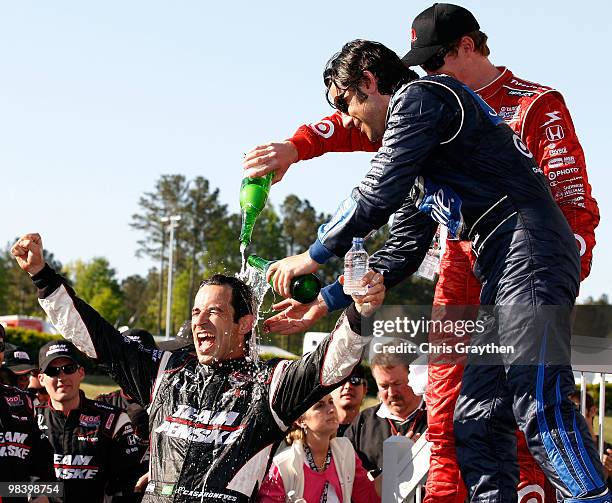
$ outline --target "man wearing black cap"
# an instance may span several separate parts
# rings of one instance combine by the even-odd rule
[[[20,347],[14,347],[5,353],[5,367],[15,374],[16,385],[19,389],[26,390],[28,387],[30,380],[30,373],[36,369],[36,365],[34,365],[28,353]]]
[[[36,423],[32,401],[27,394],[16,388],[0,384],[0,481],[28,482],[37,480],[41,482],[50,482],[55,480],[52,465],[53,461],[52,452],[47,442],[42,439]],[[5,345],[5,328],[0,324],[0,362],[4,359]],[[17,503],[26,502],[28,498],[10,498]],[[46,497],[34,500],[41,503],[48,501]]]
[[[411,83],[398,66],[399,58],[379,43],[357,40],[347,44],[329,62],[323,75],[330,103],[347,116],[372,142],[382,140],[382,144],[365,179],[341,205],[332,220],[319,229],[318,238],[307,252],[275,263],[270,269],[282,293],[294,276],[312,272],[334,255],[344,256],[353,236],[364,236],[385,223],[397,211],[389,238],[380,253],[385,282],[388,287],[415,271],[427,250],[437,224],[423,219],[420,209],[448,227],[450,234],[462,241],[470,241],[476,257],[474,269],[483,286],[480,294],[483,305],[495,306],[493,311],[481,310],[485,328],[479,340],[512,346],[515,356],[489,360],[490,366],[470,358],[462,384],[462,396],[469,407],[459,408],[455,432],[459,443],[462,472],[472,499],[497,498],[512,501],[516,496],[517,474],[515,420],[526,434],[529,448],[559,491],[567,498],[610,500],[601,476],[601,464],[582,419],[576,416],[567,395],[573,382],[569,360],[570,311],[576,297],[580,275],[579,252],[570,226],[553,198],[543,171],[517,134],[473,91],[448,75],[432,75]],[[554,423],[546,415],[554,402],[560,410]],[[542,306],[554,306],[558,312],[553,314]]]
[[[588,182],[584,154],[576,135],[570,114],[560,93],[554,89],[517,78],[505,67],[495,67],[488,59],[487,36],[481,32],[478,22],[468,10],[452,4],[434,4],[415,18],[411,32],[412,49],[402,60],[409,65],[420,65],[428,72],[450,74],[477,92],[512,128],[527,146],[546,175],[552,192],[574,233],[581,257],[581,280],[588,276],[595,239],[594,230],[599,220],[599,213]],[[463,372],[463,366],[437,364],[429,366],[429,384],[427,395],[429,421],[428,435],[433,444],[426,499],[435,497],[439,500],[462,502],[465,496],[456,462],[452,420]],[[247,154],[244,164],[247,176],[259,176],[275,170],[275,180],[279,181],[292,163],[334,151],[361,150],[376,151],[381,143],[370,143],[366,135],[358,130],[352,118],[338,112],[314,124],[301,126],[292,138],[284,142],[260,145]],[[474,261],[469,242],[448,239],[433,300],[435,305],[479,305],[480,284],[471,271]],[[271,329],[287,325],[292,317],[302,326],[307,318],[312,323],[331,310],[344,306],[341,287],[336,284],[323,289],[318,301],[307,307],[290,305],[293,314],[289,317],[283,312],[266,320]],[[528,451],[524,436],[518,433],[520,470],[519,499],[529,500],[532,496],[543,498],[544,477]],[[285,301],[278,309],[285,309],[291,301]],[[373,254],[374,269],[379,256]]]
[[[379,274],[377,284],[371,284],[367,295],[355,299],[331,335],[324,339],[314,351],[298,360],[253,361],[246,352],[255,319],[255,304],[251,288],[236,277],[216,274],[202,282],[194,300],[191,322],[194,350],[184,349],[172,352],[146,348],[124,337],[87,304],[77,297],[67,282],[46,264],[43,257],[41,236],[28,233],[12,247],[12,252],[21,268],[30,274],[39,291],[40,302],[59,332],[72,339],[91,357],[110,366],[115,380],[143,405],[150,404],[151,430],[150,481],[143,501],[241,503],[254,502],[274,451],[293,422],[310,407],[347,377],[358,362],[369,339],[361,336],[361,312],[371,315],[385,298]]]
[[[66,503],[87,501],[102,502],[106,496],[120,492],[140,460],[129,417],[120,409],[88,399],[79,388],[84,376],[84,370],[78,362],[78,350],[67,340],[47,342],[39,351],[40,383],[46,388],[50,398],[47,404],[36,407],[40,429],[47,438],[54,452],[54,465],[56,477],[64,482],[64,499]]]

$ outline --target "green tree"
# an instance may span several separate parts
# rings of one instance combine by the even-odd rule
[[[116,272],[110,265],[107,259],[103,257],[95,257],[88,263],[78,260],[66,266],[68,273],[79,296],[94,308],[107,320],[117,326],[128,322],[124,301],[123,293],[116,277]]]
[[[320,222],[314,209],[308,200],[302,200],[297,196],[293,194],[287,196],[281,206],[281,215],[283,219],[282,223],[287,255],[294,255],[303,251],[309,246],[316,237],[318,226]]]
[[[259,216],[254,230],[252,243],[248,251],[248,254],[254,253],[262,257],[270,260],[281,259],[285,257],[286,250],[284,244],[283,223],[272,205],[269,203]]]
[[[139,275],[132,275],[126,278],[121,281],[121,289],[124,300],[125,309],[127,318],[126,324],[131,327],[136,326],[150,330],[155,330],[155,324],[148,324],[145,315],[149,303],[155,300],[157,293],[158,273],[156,269],[151,269],[146,278]]]
[[[178,236],[184,247],[187,258],[185,266],[189,271],[188,287],[182,292],[184,309],[181,318],[190,316],[193,299],[199,283],[199,277],[203,273],[202,259],[206,257],[210,260],[222,260],[224,256],[218,256],[214,253],[215,247],[210,247],[210,243],[227,238],[223,230],[227,225],[227,206],[220,203],[219,198],[219,189],[211,190],[210,183],[206,178],[198,176],[188,184],[183,211],[183,219],[178,231]],[[209,254],[209,250],[214,252]]]
[[[36,289],[28,275],[21,270],[10,253],[10,249],[17,238],[12,242],[7,244],[4,251],[1,255],[0,261],[3,271],[0,275],[0,281],[3,285],[5,294],[4,299],[4,307],[3,311],[7,314],[12,314],[36,316],[45,316],[38,303],[37,294]],[[47,263],[58,272],[62,273],[62,265],[54,256],[52,252],[44,250],[44,257]]]
[[[156,182],[154,191],[148,192],[141,196],[138,203],[140,211],[132,215],[130,226],[144,234],[142,238],[138,240],[137,256],[145,256],[160,262],[160,269],[157,305],[158,332],[161,332],[161,327],[164,287],[164,261],[166,252],[167,226],[162,220],[172,215],[184,213],[186,202],[186,195],[188,191],[188,184],[184,175],[177,174],[161,176]],[[181,264],[184,256],[181,234],[177,232],[175,247],[175,264]]]

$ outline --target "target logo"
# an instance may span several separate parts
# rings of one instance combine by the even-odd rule
[[[311,129],[315,132],[321,136],[326,139],[330,138],[334,133],[334,124],[329,120],[324,120],[315,124],[311,124]]]
[[[532,484],[519,489],[517,493],[518,499],[517,497],[518,503],[544,503],[545,497],[544,489],[540,486],[536,484]]]
[[[515,133],[513,136],[513,141],[515,146],[519,151],[522,154],[529,158],[533,158],[533,154],[529,151],[527,147],[522,141]]]

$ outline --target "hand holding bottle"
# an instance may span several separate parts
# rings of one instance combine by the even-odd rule
[[[272,183],[276,183],[281,180],[291,165],[298,161],[298,153],[294,144],[288,140],[284,142],[270,143],[259,145],[247,152],[243,160],[243,165],[246,177],[261,177],[272,172],[274,173]]]
[[[352,298],[359,313],[364,317],[369,317],[383,304],[386,291],[384,284],[384,278],[382,274],[370,269],[362,278],[361,283],[366,289],[366,295],[352,295]],[[344,277],[340,275],[339,281],[344,284]]]
[[[313,273],[317,271],[319,264],[311,258],[308,251],[298,255],[291,256],[273,263],[267,270],[266,279],[269,283],[271,277],[274,275],[273,282],[273,286],[274,290],[284,297],[291,297],[291,280],[296,276]]]

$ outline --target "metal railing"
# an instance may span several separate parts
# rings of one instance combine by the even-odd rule
[[[430,450],[431,444],[425,440],[424,433],[416,443],[403,436],[394,436],[387,439],[383,445],[383,458],[384,470],[382,503],[421,503],[423,487],[426,481],[430,459]],[[581,412],[585,416],[586,408],[586,373],[598,374],[600,378],[599,399],[599,441],[598,450],[602,457],[604,446],[605,390],[606,380],[606,374],[612,374],[612,339],[576,336],[572,336],[571,345],[571,355],[572,369],[580,374]]]

